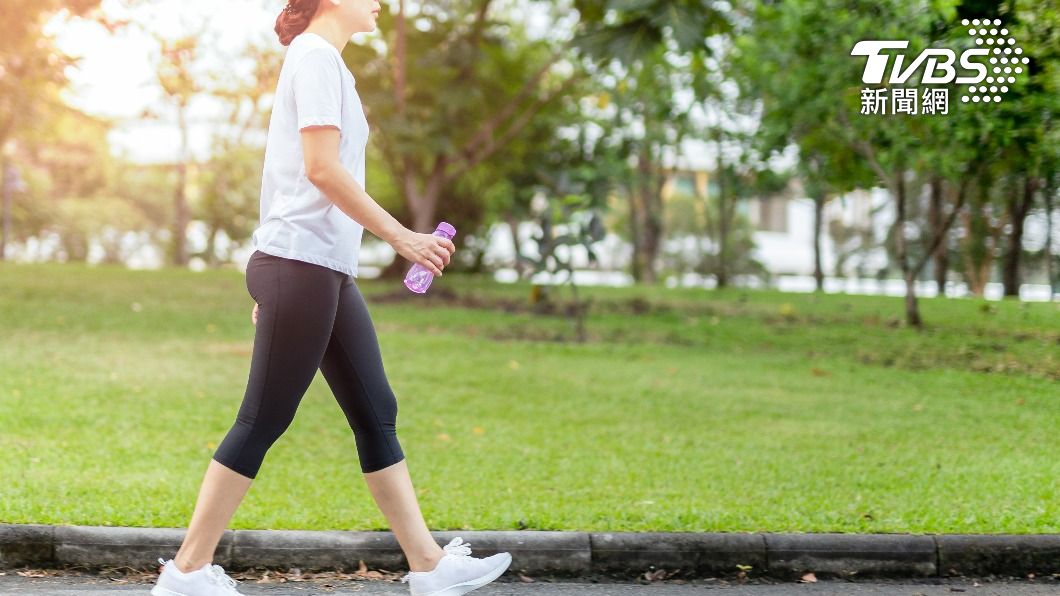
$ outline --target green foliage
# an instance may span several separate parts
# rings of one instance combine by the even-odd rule
[[[4,17],[0,24],[0,148],[11,137],[22,139],[43,130],[39,123],[46,120],[63,105],[59,100],[59,93],[68,83],[66,69],[77,64],[77,59],[59,51],[52,36],[45,35],[42,29],[47,19],[65,7],[74,16],[84,15],[99,5],[99,0],[79,0],[75,2],[65,2],[58,0],[7,0],[4,4]]]
[[[930,47],[946,47],[958,53],[975,46],[959,18],[1003,18],[1029,54],[1046,51],[1041,41],[1050,37],[1030,24],[1049,20],[1049,10],[1036,3],[1020,4],[1027,16],[1009,12],[1014,4],[940,1],[912,5],[902,1],[822,0],[793,0],[779,3],[757,4],[748,10],[754,17],[735,40],[736,66],[732,71],[745,94],[762,100],[763,128],[759,146],[778,150],[792,143],[799,147],[799,167],[809,194],[820,201],[856,187],[885,186],[906,214],[889,233],[893,258],[907,277],[917,277],[936,243],[946,245],[948,215],[968,208],[965,203],[973,200],[969,231],[972,252],[987,250],[990,234],[983,231],[982,197],[1008,197],[1022,175],[1053,177],[1044,155],[1056,152],[1048,139],[1058,94],[1046,92],[1047,82],[1033,61],[1028,76],[1020,76],[1000,104],[983,105],[960,101],[963,88],[954,82],[944,87],[949,93],[949,114],[928,116],[872,115],[860,113],[861,74],[865,62],[849,55],[856,41],[875,39],[909,40],[908,57]],[[931,225],[924,217],[916,218],[922,187],[928,180],[941,180],[946,198],[941,223]],[[1003,191],[974,188],[987,183],[1007,186]],[[1005,209],[996,204],[994,214]],[[916,76],[906,84],[916,85]],[[915,314],[915,299],[909,312]]]
[[[460,0],[434,10],[407,13],[402,36],[397,14],[385,11],[378,21],[386,43],[349,44],[342,53],[354,76],[373,131],[372,143],[381,153],[394,190],[405,205],[394,212],[413,224],[437,212],[470,236],[481,232],[528,200],[520,188],[525,176],[531,176],[539,155],[549,152],[557,128],[577,122],[578,68],[569,76],[552,67],[563,54],[558,39],[531,39],[516,15],[495,4],[480,12],[482,3]],[[472,259],[481,261],[481,252]]]
[[[708,0],[574,0],[574,5],[581,16],[581,30],[574,41],[576,47],[595,59],[604,60],[616,59],[628,65],[646,58],[662,45],[673,43],[679,52],[697,52],[706,50],[704,40],[713,35],[727,33],[731,28],[726,12],[715,2]]]

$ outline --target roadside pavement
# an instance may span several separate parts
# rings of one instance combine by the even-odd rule
[[[756,581],[741,584],[717,580],[697,580],[682,584],[667,582],[654,582],[650,584],[622,583],[591,583],[568,581],[523,583],[508,581],[498,580],[471,593],[477,596],[688,596],[708,593],[729,596],[954,596],[958,594],[973,596],[1054,596],[1060,592],[1060,581],[980,581],[968,579],[842,581],[835,580],[812,583],[783,583]],[[147,593],[154,581],[115,580],[96,576],[78,576],[55,578],[27,578],[8,574],[0,577],[0,595],[55,596],[126,596]],[[397,582],[381,580],[313,580],[315,581],[262,584],[243,581],[237,588],[247,596],[313,595],[347,596],[380,595],[408,595],[408,585]]]
[[[553,577],[605,581],[662,580],[708,578],[767,578],[795,582],[811,572],[818,579],[989,577],[1060,577],[1060,534],[1029,535],[705,533],[524,531],[435,531],[431,533],[441,546],[458,536],[471,545],[473,556],[482,557],[503,551],[511,552],[514,561],[507,574],[517,578]],[[226,530],[212,561],[228,570],[323,571],[354,572],[369,578],[392,579],[408,570],[404,555],[391,531]],[[157,571],[159,557],[167,559],[175,554],[187,529],[24,524],[0,524],[0,571],[22,568],[79,569],[92,572],[107,568]]]

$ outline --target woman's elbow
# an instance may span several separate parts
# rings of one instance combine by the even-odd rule
[[[314,185],[318,186],[326,185],[329,178],[331,169],[327,163],[306,164],[306,176]]]

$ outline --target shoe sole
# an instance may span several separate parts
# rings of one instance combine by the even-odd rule
[[[188,596],[183,593],[177,592],[164,588],[160,586],[154,586],[150,592],[151,596]]]
[[[511,564],[512,558],[510,553],[505,563],[482,577],[471,580],[437,591],[422,595],[423,596],[460,596],[485,585],[491,582],[505,572]]]

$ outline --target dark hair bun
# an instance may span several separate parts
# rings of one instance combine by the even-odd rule
[[[281,11],[276,20],[275,27],[280,43],[284,46],[288,46],[295,37],[305,31],[318,9],[321,0],[290,0],[286,7]]]

